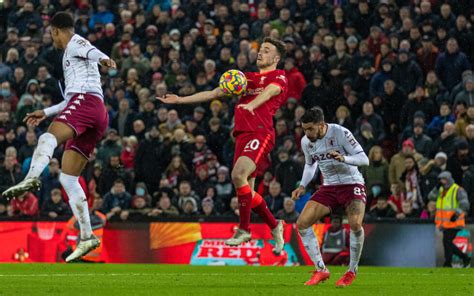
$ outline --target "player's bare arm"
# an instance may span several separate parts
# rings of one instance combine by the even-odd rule
[[[167,94],[163,97],[155,97],[164,103],[169,104],[191,104],[204,102],[220,98],[225,96],[224,92],[218,87],[210,91],[205,91],[197,93],[193,95],[183,97],[173,94]]]
[[[31,113],[27,113],[27,114],[23,120],[27,125],[36,127],[37,126],[43,121],[47,118],[47,117],[44,111],[42,110],[37,110]]]
[[[292,200],[297,200],[301,197],[300,196],[304,194],[306,190],[304,186],[300,185],[299,187],[295,189],[292,193],[292,197],[291,195]]]
[[[253,100],[247,104],[241,104],[236,107],[241,108],[247,110],[252,114],[254,114],[254,110],[269,100],[273,97],[279,95],[282,91],[280,87],[275,84],[270,84]]]

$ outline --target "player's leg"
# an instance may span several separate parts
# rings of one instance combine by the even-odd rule
[[[13,198],[20,195],[25,192],[30,191],[35,191],[39,189],[40,185],[39,177],[44,169],[48,165],[56,147],[64,143],[75,136],[75,131],[68,125],[62,122],[54,121],[50,126],[47,132],[42,134],[39,138],[37,146],[32,157],[30,168],[24,180],[18,184],[10,188],[3,193],[4,196],[8,198]]]
[[[88,160],[84,155],[74,150],[69,149],[64,152],[62,162],[62,171],[59,179],[61,184],[69,197],[69,203],[75,217],[79,223],[80,233],[80,242],[74,252],[66,258],[66,262],[70,262],[78,259],[85,255],[92,250],[96,248],[100,245],[100,241],[93,235],[90,220],[88,205],[85,193],[79,182],[79,177]]]
[[[313,262],[315,266],[316,270],[325,270],[326,268],[319,247],[319,243],[313,230],[312,226],[319,220],[330,213],[330,209],[326,206],[320,203],[313,200],[309,200],[305,206],[302,212],[298,218],[296,223],[301,238],[304,246],[308,254]]]
[[[259,193],[254,190],[255,178],[251,176],[249,179],[249,185],[253,192],[253,197],[251,202],[251,206],[252,210],[260,216],[264,222],[268,225],[271,230],[273,238],[275,242],[275,247],[273,251],[277,254],[280,254],[283,249],[284,245],[283,231],[284,229],[283,221],[277,221],[274,216],[269,209],[264,199]]]
[[[298,230],[305,249],[312,261],[316,269],[311,278],[304,285],[315,285],[328,279],[330,275],[324,263],[320,249],[318,239],[317,239],[312,227],[314,223],[330,213],[330,208],[314,200],[309,200],[298,218],[297,223]]]
[[[252,159],[246,156],[239,156],[235,163],[232,172],[232,181],[236,189],[239,205],[240,219],[239,228],[231,239],[227,240],[225,244],[234,246],[250,240],[251,238],[249,224],[250,226],[250,220],[252,196],[252,190],[249,185],[248,178],[256,168],[256,166]]]
[[[351,285],[356,275],[359,262],[363,247],[364,241],[364,230],[362,226],[365,210],[365,202],[361,199],[353,199],[349,204],[346,209],[349,223],[350,227],[350,252],[349,269],[336,283],[336,287],[345,287]]]
[[[350,227],[350,259],[349,270],[356,273],[363,247],[364,239],[364,230],[362,226],[365,210],[365,204],[362,200],[358,199],[352,200],[347,209],[348,220]]]

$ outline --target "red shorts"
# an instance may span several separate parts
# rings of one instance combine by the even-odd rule
[[[76,151],[88,158],[98,142],[103,137],[108,125],[108,114],[102,99],[96,96],[89,94],[75,94],[70,100],[62,112],[55,117],[54,121],[62,122],[70,126],[75,132],[75,137],[66,142],[65,150],[71,149]]]
[[[327,207],[332,211],[339,207],[347,207],[351,201],[356,199],[361,200],[366,204],[366,195],[365,186],[360,184],[347,184],[343,185],[324,185],[320,187],[318,191],[313,194],[311,200],[315,201]]]
[[[236,133],[235,136],[236,141],[235,145],[234,162],[233,160],[234,165],[239,157],[245,156],[253,160],[256,165],[256,170],[252,173],[250,177],[254,178],[258,175],[262,175],[265,171],[271,164],[269,157],[271,150],[273,149],[274,143],[273,135],[271,134],[248,132],[244,132],[242,133]]]

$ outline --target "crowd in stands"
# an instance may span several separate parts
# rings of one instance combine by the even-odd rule
[[[154,98],[170,92],[184,96],[217,87],[220,74],[229,68],[254,72],[259,43],[266,36],[278,37],[286,43],[288,54],[281,66],[286,72],[289,83],[289,99],[275,115],[276,142],[270,169],[257,179],[256,189],[265,199],[271,211],[279,218],[294,222],[311,192],[295,203],[288,197],[300,179],[304,163],[300,145],[303,131],[299,120],[307,108],[318,105],[324,109],[327,121],[340,124],[350,129],[370,157],[370,166],[360,169],[366,180],[368,200],[367,217],[401,219],[432,219],[436,208],[430,193],[437,188],[439,172],[450,171],[454,182],[465,188],[471,204],[470,217],[474,217],[474,76],[471,70],[474,63],[474,9],[470,0],[247,0],[132,0],[128,1],[92,0],[3,0],[0,6],[0,192],[21,181],[27,172],[38,137],[50,124],[52,117],[36,128],[27,127],[22,120],[27,113],[62,101],[62,52],[53,48],[50,33],[50,18],[58,11],[69,11],[76,19],[75,31],[117,62],[118,70],[101,68],[105,103],[109,112],[110,128],[90,159],[80,181],[91,202],[96,201],[103,212],[110,220],[137,220],[165,217],[235,217],[239,215],[238,204],[230,178],[233,155],[233,110],[238,98],[230,97],[199,105],[164,105]],[[39,192],[28,193],[10,202],[0,199],[0,217],[44,217],[52,219],[71,215],[58,179],[63,148],[59,148],[41,178],[43,186]],[[316,176],[310,191],[314,191],[320,182]]]

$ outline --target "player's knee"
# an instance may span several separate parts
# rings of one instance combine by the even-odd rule
[[[302,231],[310,227],[309,223],[303,219],[300,218],[302,217],[298,218],[296,223],[298,231]]]
[[[239,185],[245,183],[247,176],[245,176],[245,171],[241,169],[237,168],[233,168],[231,176],[233,184],[238,186]]]
[[[57,145],[57,141],[56,137],[52,134],[48,132],[44,133],[38,138],[38,145],[46,145],[56,147]]]
[[[352,232],[359,232],[362,228],[362,222],[352,222],[354,223],[350,223],[350,228]]]

